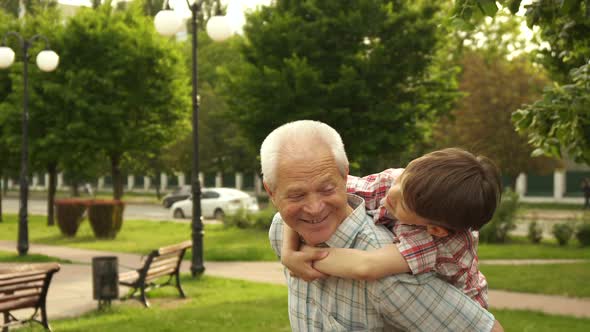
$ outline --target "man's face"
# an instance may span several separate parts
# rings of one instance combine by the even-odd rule
[[[347,203],[346,188],[346,176],[341,174],[331,153],[326,149],[313,148],[309,151],[299,156],[289,156],[279,162],[275,190],[270,197],[286,224],[303,237],[308,245],[316,245],[327,241],[351,211]]]

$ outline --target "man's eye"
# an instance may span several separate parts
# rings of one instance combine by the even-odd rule
[[[288,196],[288,199],[293,200],[299,200],[303,198],[305,196],[302,194],[292,194]]]
[[[321,191],[323,194],[332,194],[334,192],[335,188],[333,187],[329,187],[324,189]]]

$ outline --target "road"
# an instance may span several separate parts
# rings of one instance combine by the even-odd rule
[[[171,221],[185,223],[189,223],[191,219],[176,219],[172,218],[170,211],[164,208],[160,205],[150,204],[127,204],[125,208],[124,217],[126,219],[138,219],[158,221]],[[31,199],[30,198],[28,208],[29,214],[40,215],[47,215],[47,203],[45,200]],[[14,198],[4,198],[2,201],[3,212],[16,214],[18,213],[19,201]]]

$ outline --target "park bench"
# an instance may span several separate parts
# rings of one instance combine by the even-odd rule
[[[178,244],[160,248],[151,252],[144,261],[143,266],[135,270],[126,272],[119,273],[119,284],[130,287],[128,294],[121,299],[124,300],[133,298],[138,300],[143,303],[145,307],[150,307],[146,297],[146,292],[152,289],[170,285],[177,288],[182,298],[186,297],[181,286],[179,272],[182,260],[186,250],[192,246],[192,241],[189,240]],[[168,276],[168,280],[162,283],[157,283],[158,279]],[[139,292],[138,296],[135,294]]]
[[[2,325],[2,332],[7,332],[10,326],[24,324],[30,322],[36,322],[42,325],[46,329],[51,331],[48,321],[46,306],[46,299],[49,287],[53,274],[60,270],[60,265],[56,263],[45,263],[43,264],[20,264],[5,268],[0,268],[0,311],[4,317],[4,321]],[[33,315],[26,319],[17,319],[11,311],[28,308],[34,309]],[[36,318],[40,310],[41,320]]]

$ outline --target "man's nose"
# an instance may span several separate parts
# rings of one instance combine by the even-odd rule
[[[310,196],[306,203],[303,211],[311,215],[317,216],[321,214],[325,205],[322,199],[321,198],[314,195],[310,195]]]

